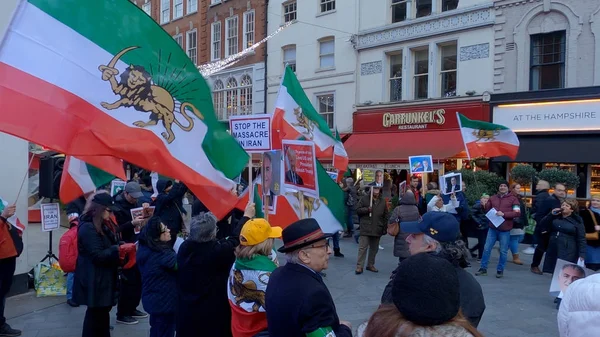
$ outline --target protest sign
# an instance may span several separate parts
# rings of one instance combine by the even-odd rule
[[[281,189],[283,185],[282,162],[282,154],[281,150],[277,150],[273,151],[268,151],[263,153],[261,173],[261,180],[263,195],[268,197],[266,202],[270,213],[275,211],[276,200],[278,195],[282,193]]]
[[[50,203],[46,204],[41,204],[41,215],[42,231],[47,232],[55,230],[59,228],[60,224],[60,211],[58,203]]]
[[[417,173],[433,173],[433,163],[431,155],[420,155],[418,156],[409,156],[410,174]]]
[[[230,130],[231,134],[248,153],[260,153],[271,150],[271,115],[263,114],[258,115],[234,116],[229,116]]]
[[[303,192],[308,195],[319,198],[318,181],[316,178],[316,163],[314,143],[309,141],[301,141],[283,140],[282,145],[284,160],[284,184],[286,188]]]
[[[126,182],[119,179],[116,179],[111,182],[111,184],[110,195],[113,196],[117,195],[120,192],[125,188]]]

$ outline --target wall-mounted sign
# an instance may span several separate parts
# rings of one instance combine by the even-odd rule
[[[398,113],[383,113],[383,127],[387,128],[394,127],[401,130],[412,129],[426,129],[428,124],[432,124],[443,125],[446,120],[445,115],[446,111],[443,109],[436,109],[438,110],[416,112]]]
[[[516,132],[568,131],[596,130],[600,130],[600,99],[586,100],[552,102],[519,104],[501,105],[494,107],[493,114],[493,123],[503,125],[510,128]]]

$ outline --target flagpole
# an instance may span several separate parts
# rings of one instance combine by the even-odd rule
[[[463,142],[468,159],[469,160],[471,160],[471,157],[469,151],[462,133],[462,125],[460,117],[460,114],[457,110],[456,115],[457,119],[461,136],[461,138],[463,141]]]
[[[31,158],[29,160],[25,175],[24,176],[21,183],[18,193],[15,200],[15,204],[17,203],[24,185],[26,179],[28,178],[29,174],[29,170],[31,166],[33,160],[35,156],[34,154],[31,154]]]
[[[298,191],[298,197],[300,209],[300,220],[301,220],[305,218],[304,211],[305,213],[304,199],[304,195],[302,191]]]

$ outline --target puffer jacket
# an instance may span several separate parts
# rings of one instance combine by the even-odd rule
[[[560,337],[580,337],[597,336],[600,329],[600,298],[596,295],[600,293],[600,274],[595,274],[579,280],[572,283],[567,289],[561,303],[557,318]]]
[[[381,195],[376,199],[373,200],[371,216],[369,216],[370,194],[367,194],[361,198],[357,206],[357,213],[360,219],[360,236],[375,236],[382,237],[386,232],[389,214],[386,201]]]
[[[489,226],[490,228],[495,229],[501,232],[505,232],[510,231],[513,227],[513,219],[520,216],[520,203],[517,197],[513,194],[509,193],[502,195],[499,192],[498,194],[491,196],[485,208],[486,213],[493,208],[500,212],[504,213],[503,217],[505,220],[497,229],[490,221]],[[519,212],[513,211],[513,207],[519,208]]]
[[[420,216],[413,191],[407,191],[399,202],[399,204],[392,212],[388,221],[389,224],[396,222],[418,221]],[[395,257],[406,258],[410,256],[410,253],[408,249],[408,244],[406,241],[408,234],[404,233],[400,230],[398,235],[395,236],[394,245],[394,251],[393,253]]]

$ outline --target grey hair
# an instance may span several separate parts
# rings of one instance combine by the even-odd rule
[[[189,240],[200,242],[208,242],[216,240],[217,228],[217,220],[215,216],[210,212],[204,212],[191,219],[190,227]]]
[[[438,241],[427,235],[424,235],[424,240],[423,238],[424,245],[435,245],[436,248],[435,249],[434,253],[437,254],[441,253],[442,249],[442,244]]]
[[[299,254],[300,250],[296,250],[294,251],[285,253],[286,262],[289,263],[298,264],[302,264],[302,262],[299,257]]]

